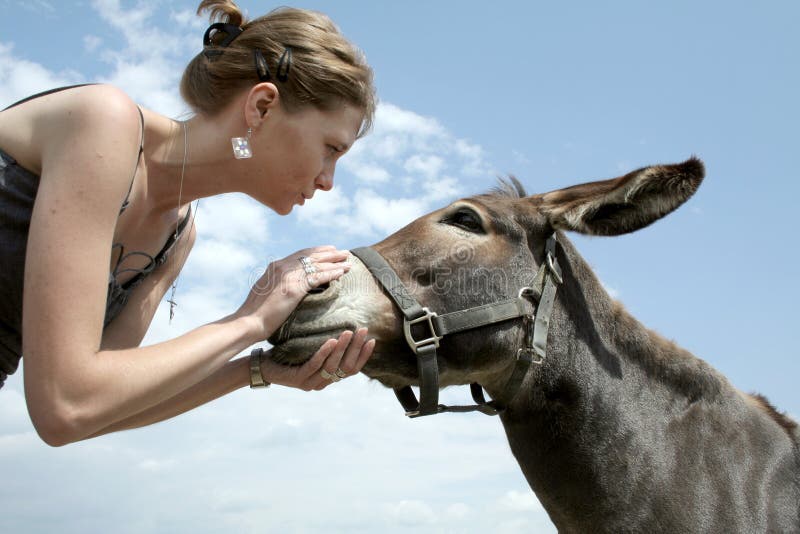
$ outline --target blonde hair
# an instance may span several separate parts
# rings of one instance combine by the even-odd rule
[[[225,47],[219,47],[227,35],[220,31],[211,34],[211,44],[202,52],[193,58],[184,71],[180,87],[182,97],[196,112],[212,116],[232,101],[239,92],[259,82],[254,56],[256,49],[261,52],[272,75],[270,81],[278,87],[284,109],[291,112],[311,104],[321,110],[330,110],[344,103],[356,106],[365,112],[359,137],[363,136],[371,127],[376,105],[372,71],[361,51],[347,40],[327,16],[318,12],[285,7],[276,9],[264,16],[248,21],[232,0],[202,0],[197,11],[198,16],[208,10],[212,22],[218,21],[239,27],[244,31]],[[279,60],[288,48],[291,54],[291,63],[287,77],[277,77]]]

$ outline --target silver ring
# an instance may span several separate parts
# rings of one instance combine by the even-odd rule
[[[335,370],[335,375],[341,379],[345,378],[348,376],[344,371],[339,368],[337,368],[336,372]]]
[[[335,374],[328,373],[324,368],[320,370],[320,374],[323,379],[329,380],[333,382],[337,382],[342,379],[341,378]]]
[[[306,256],[300,256],[299,260],[306,274],[309,275],[316,273],[317,269],[310,258]]]

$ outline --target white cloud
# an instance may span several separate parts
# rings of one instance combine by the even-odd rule
[[[4,482],[11,498],[0,520],[0,531],[50,532],[55,524],[61,533],[86,532],[86,517],[92,518],[91,530],[127,533],[162,530],[178,525],[180,530],[258,532],[296,528],[305,532],[370,531],[386,526],[387,518],[396,520],[386,532],[403,532],[411,521],[418,532],[492,530],[515,514],[530,513],[496,508],[473,488],[482,487],[490,495],[528,491],[498,420],[475,415],[451,415],[408,421],[390,391],[360,375],[313,394],[276,386],[262,392],[244,388],[168,422],[52,450],[34,432],[24,407],[21,370],[0,391],[0,456],[5,461]],[[367,239],[385,235],[471,187],[485,190],[490,176],[483,149],[449,132],[436,120],[384,103],[379,109],[375,132],[359,142],[341,164],[346,184],[315,198],[291,217],[277,218],[250,200],[234,195],[200,201],[197,246],[178,282],[176,316],[169,325],[169,304],[161,302],[144,344],[166,340],[232,313],[247,294],[249,277],[272,257],[308,246],[349,238]],[[138,102],[172,116],[183,110],[176,88],[183,65],[199,46],[203,23],[183,10],[168,15],[173,28],[166,28],[150,2],[125,9],[119,1],[94,1],[96,13],[124,38],[121,49],[109,49],[106,40],[85,39],[76,46],[92,50],[105,72],[98,79],[117,83]],[[30,62],[9,43],[0,43],[0,103],[8,103],[40,90],[85,80],[85,76]],[[450,389],[441,398],[468,399],[468,392]],[[170,37],[176,25],[186,35]]]
[[[297,218],[300,225],[308,225],[327,230],[331,234],[358,236],[362,238],[390,234],[426,212],[431,198],[392,198],[380,195],[370,188],[363,188],[356,191],[350,201],[345,193],[336,190],[318,201],[314,198],[314,203],[298,213]]]
[[[406,160],[403,167],[408,172],[414,174],[419,174],[429,180],[437,178],[441,172],[445,164],[444,160],[440,157],[435,155],[426,155],[414,154]]]
[[[83,39],[84,45],[84,49],[88,52],[93,52],[99,48],[102,45],[103,41],[102,39],[94,35],[86,35]]]
[[[45,14],[50,15],[54,14],[56,10],[52,3],[45,0],[29,0],[22,2],[17,2],[16,5],[29,10],[35,12],[40,15]]]
[[[81,78],[79,74],[71,71],[52,72],[40,64],[26,60],[15,53],[13,44],[0,42],[0,109],[5,107],[20,99],[51,88],[77,83]]]
[[[99,16],[120,33],[127,46],[122,50],[105,50],[102,55],[105,61],[113,66],[113,71],[99,80],[123,88],[133,99],[158,112],[172,116],[180,116],[188,113],[188,108],[181,99],[176,89],[186,61],[185,56],[192,47],[192,43],[197,43],[195,47],[199,52],[200,35],[191,40],[173,32],[166,32],[152,23],[154,5],[139,2],[134,9],[124,10],[118,0],[93,0],[92,4]]]
[[[463,503],[454,503],[446,508],[444,512],[445,516],[449,519],[461,520],[466,518],[470,515],[471,511],[470,507]]]
[[[11,436],[31,430],[31,423],[28,415],[24,396],[22,392],[9,388],[5,387],[0,390],[0,436]]]
[[[229,194],[210,198],[202,199],[196,213],[196,220],[198,231],[198,239],[212,239],[220,241],[233,241],[238,244],[250,247],[265,243],[269,236],[269,219],[266,209],[256,201],[241,194]]]
[[[373,132],[356,144],[342,161],[342,166],[365,182],[385,181],[390,177],[408,173],[415,177],[417,184],[424,185],[425,181],[434,180],[448,169],[471,176],[489,177],[489,167],[485,162],[485,154],[481,147],[454,136],[432,118],[419,115],[382,101],[377,110]]]
[[[428,184],[427,199],[430,203],[446,201],[460,196],[459,186],[459,182],[456,178],[449,176],[444,176],[435,181]]]
[[[457,139],[454,146],[455,151],[464,161],[460,171],[471,176],[486,176],[490,174],[491,170],[485,162],[485,154],[483,148],[479,145],[475,144],[463,139]]]
[[[298,210],[297,219],[303,223],[313,224],[317,226],[335,226],[338,228],[351,224],[351,219],[348,214],[351,210],[353,203],[349,197],[344,194],[341,186],[335,186],[331,191],[324,194],[316,194],[314,198],[306,203],[302,210]],[[346,218],[346,225],[341,221]]]
[[[17,433],[0,435],[0,454],[5,458],[11,458],[18,454],[29,450],[41,446],[41,441],[35,431],[27,430],[28,431]]]
[[[364,163],[365,164],[351,166],[351,170],[356,176],[356,177],[365,182],[374,183],[388,182],[391,178],[391,174],[384,168],[376,164]]]
[[[170,13],[170,19],[176,22],[178,26],[194,31],[203,32],[208,24],[207,20],[196,15],[196,11],[193,9],[182,9],[184,10],[174,11]]]
[[[423,502],[415,500],[403,500],[398,503],[388,506],[388,516],[395,522],[404,525],[414,526],[430,524],[436,522],[436,515],[431,507],[427,504]]]
[[[374,129],[376,133],[380,134],[390,132],[405,134],[412,132],[419,138],[440,137],[446,135],[446,131],[439,123],[436,119],[422,116],[409,110],[406,110],[392,104],[383,102],[378,108],[376,124]]]
[[[491,175],[484,151],[480,146],[455,136],[443,127],[434,118],[422,116],[383,101],[378,107],[373,132],[358,142],[342,160],[340,166],[346,181],[350,176],[362,185],[353,194],[338,186],[330,193],[318,196],[296,213],[297,221],[305,226],[311,226],[320,231],[322,236],[348,236],[374,239],[395,231],[420,216],[463,195],[467,184],[475,184],[472,189],[487,190]]]
[[[526,492],[520,492],[515,490],[511,490],[506,493],[498,500],[497,505],[499,508],[514,512],[532,512],[543,511],[543,507],[539,502],[534,493],[530,491]]]
[[[143,23],[152,15],[152,6],[140,2],[135,9],[131,9],[126,11],[121,7],[119,0],[92,0],[92,5],[101,17],[110,23],[116,28],[127,33],[132,36],[143,27]]]
[[[176,463],[174,459],[158,459],[151,458],[140,461],[137,465],[139,469],[150,472],[159,473],[167,471],[174,467]]]
[[[428,203],[427,198],[389,198],[381,196],[369,189],[360,189],[355,193],[356,203],[356,211],[355,218],[360,221],[367,221],[379,234],[389,234],[422,215],[426,212]]]
[[[256,270],[262,273],[268,263],[266,257],[259,259],[248,248],[229,242],[208,239],[197,242],[191,254],[191,264],[187,266],[187,275],[197,282],[214,280],[214,285],[220,288],[241,285],[250,278],[251,271]]]

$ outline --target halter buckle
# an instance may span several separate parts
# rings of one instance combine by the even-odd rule
[[[540,356],[534,348],[525,347],[523,348],[519,348],[517,352],[516,359],[526,361],[531,364],[540,365],[544,362],[544,358]]]
[[[439,348],[439,341],[444,337],[437,334],[433,322],[433,318],[438,317],[437,313],[431,311],[426,307],[422,307],[423,315],[414,319],[408,320],[404,320],[404,333],[407,342],[416,355],[421,347],[427,346],[432,344],[435,348]],[[432,336],[418,341],[414,339],[410,328],[417,323],[426,323]]]

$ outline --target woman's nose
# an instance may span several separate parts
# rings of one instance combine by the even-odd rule
[[[329,191],[333,188],[334,175],[335,167],[331,166],[331,168],[323,171],[317,178],[315,182],[316,188],[325,191]]]

